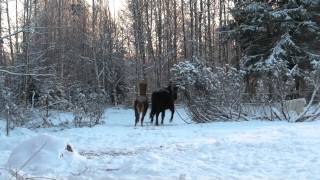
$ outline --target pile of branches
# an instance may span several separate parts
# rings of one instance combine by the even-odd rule
[[[242,119],[247,120],[247,118],[241,111],[241,95],[244,89],[242,87],[243,72],[229,66],[211,68],[206,66],[203,61],[196,57],[191,58],[193,59],[179,63],[172,68],[172,72],[174,75],[174,80],[179,88],[182,98],[188,109],[189,114],[193,121],[200,123],[215,121],[228,121],[238,119]]]
[[[245,80],[246,72],[234,68],[227,65],[223,67],[216,67],[212,68],[205,65],[204,61],[198,58],[194,57],[187,61],[181,62],[172,68],[172,73],[181,93],[180,97],[187,108],[189,115],[194,122],[201,123],[216,121],[230,121],[256,119],[273,120],[285,120],[289,122],[298,122],[311,121],[320,117],[320,104],[314,102],[320,88],[320,60],[315,59],[312,63],[312,71],[307,73],[296,67],[291,72],[283,73],[279,72],[264,79],[259,79],[256,95],[245,93]],[[288,99],[295,84],[293,77],[298,75],[304,78],[308,85],[314,88],[310,98],[306,99],[301,112],[294,112],[297,108],[290,109],[295,102]],[[251,112],[254,108],[257,112]]]

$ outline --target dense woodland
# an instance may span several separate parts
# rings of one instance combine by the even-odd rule
[[[199,122],[218,120],[246,119],[247,114],[241,109],[245,103],[266,104],[296,98],[306,97],[309,108],[317,101],[320,79],[320,0],[247,0],[243,1],[233,0],[127,0],[122,10],[118,12],[111,11],[108,0],[0,0],[0,111],[3,117],[10,117],[16,125],[23,124],[36,109],[46,112],[43,118],[45,123],[49,109],[62,110],[73,110],[79,123],[84,116],[90,117],[89,125],[98,124],[104,105],[131,104],[138,91],[138,83],[144,79],[148,84],[148,92],[163,87],[170,81],[174,81],[179,87],[179,101],[187,106],[193,119]],[[291,119],[285,114],[271,113],[268,118]],[[312,119],[320,114],[319,107],[307,118]],[[306,120],[300,115],[295,121]]]

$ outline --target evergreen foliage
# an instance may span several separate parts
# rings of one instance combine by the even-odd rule
[[[262,75],[271,74],[277,77],[282,76],[297,75],[292,73],[297,71],[291,71],[293,68],[309,72],[312,68],[311,63],[315,57],[319,57],[320,53],[320,0],[289,0],[273,1],[247,0],[245,1],[237,1],[232,11],[235,21],[233,25],[235,28],[230,33],[232,37],[238,37],[243,55],[241,59],[241,64],[248,75]]]

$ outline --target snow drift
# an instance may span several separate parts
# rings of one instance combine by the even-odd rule
[[[60,138],[45,134],[41,134],[31,138],[24,141],[16,146],[13,150],[7,162],[6,167],[15,173],[19,173],[20,171],[27,172],[25,173],[31,172],[34,174],[43,174],[44,172],[48,172],[59,173],[59,171],[69,171],[67,169],[80,168],[83,162],[86,159],[81,156],[78,153],[66,139]]]

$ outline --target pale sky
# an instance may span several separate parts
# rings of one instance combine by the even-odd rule
[[[125,0],[108,0],[111,13],[113,15],[117,16],[119,11],[123,9],[124,9],[125,5]],[[91,5],[92,4],[92,0],[86,0],[88,3],[89,4]]]
[[[119,11],[124,9],[126,0],[108,0],[111,13],[113,16],[117,16]],[[15,10],[16,6],[15,5],[15,1],[11,0],[13,1],[9,1],[9,11],[12,27],[12,31],[13,33],[16,29],[15,19]],[[22,2],[23,2],[22,0],[18,0],[18,12],[21,16],[22,10],[22,6],[23,8]],[[7,22],[6,15],[3,15],[2,19],[3,21],[2,23],[3,27],[7,27]],[[85,0],[90,4],[91,4],[92,0]],[[7,35],[7,32],[4,32],[3,35]],[[5,39],[6,45],[7,43],[7,39]],[[4,4],[3,5],[4,7]]]
[[[112,14],[113,14],[117,15],[120,10],[124,9],[125,4],[125,0],[108,0],[109,2],[109,6]],[[9,1],[9,6],[10,6],[9,8],[11,12],[10,15],[13,20],[15,15],[14,9],[15,11],[15,1]],[[19,8],[22,7],[22,2],[21,0],[17,2],[19,2]],[[85,0],[90,4],[91,4],[92,0]]]
[[[125,4],[126,0],[108,0],[110,9],[111,10],[111,14],[117,16],[119,11],[125,8]],[[9,1],[9,11],[10,15],[11,23],[14,28],[15,24],[15,1]],[[18,6],[18,12],[21,16],[22,14],[22,0],[18,0],[19,5]],[[3,15],[3,27],[6,27],[7,25],[6,15]],[[91,4],[92,0],[85,0],[90,4]],[[5,6],[5,4],[2,5]]]
[[[112,14],[116,13],[114,14],[117,15],[119,10],[124,9],[125,3],[124,1],[126,0],[109,0],[109,3],[110,9],[112,12]]]

